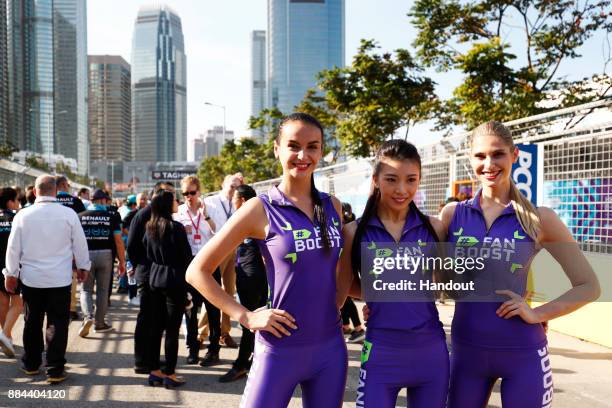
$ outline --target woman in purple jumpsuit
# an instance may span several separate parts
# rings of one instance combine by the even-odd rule
[[[422,298],[406,294],[400,299],[384,299],[373,301],[367,299],[368,315],[366,338],[362,353],[356,404],[357,408],[394,408],[400,390],[406,388],[410,408],[443,408],[446,404],[449,376],[449,360],[444,333],[433,298],[428,297]],[[406,250],[420,252],[419,248],[432,247],[446,233],[439,220],[425,215],[418,209],[413,200],[417,192],[421,176],[421,161],[417,149],[411,144],[402,140],[391,140],[382,144],[375,156],[373,175],[373,187],[361,219],[345,226],[345,246],[341,263],[342,277],[346,279],[348,268],[356,278],[357,283],[361,276],[361,285],[370,284],[365,278],[368,270],[361,270],[363,265],[370,265],[371,248],[389,248],[390,257],[406,254]],[[415,281],[432,278],[431,274],[420,269],[411,275],[395,269],[384,273],[398,273],[405,277],[412,276]],[[436,252],[423,250],[433,256]]]
[[[535,207],[517,188],[511,178],[512,165],[519,156],[509,130],[502,123],[491,121],[481,125],[472,132],[470,143],[470,159],[472,168],[482,187],[473,199],[447,205],[440,215],[450,241],[456,243],[469,242],[489,251],[496,244],[516,249],[510,259],[495,259],[492,249],[485,260],[496,274],[510,273],[522,293],[517,293],[505,287],[494,287],[501,300],[482,302],[457,302],[452,327],[451,375],[448,408],[480,408],[486,406],[495,381],[501,377],[501,399],[504,408],[539,408],[551,406],[553,393],[552,372],[548,355],[546,335],[542,323],[569,313],[598,298],[600,291],[597,278],[571,234],[555,212],[545,207]],[[524,299],[527,276],[531,261],[541,247],[545,248],[562,267],[573,287],[558,298],[532,309]]]
[[[341,203],[330,195],[319,192],[314,185],[313,172],[322,156],[323,142],[323,129],[316,119],[306,114],[296,113],[282,119],[273,149],[283,168],[282,182],[254,200],[248,200],[197,255],[188,270],[187,281],[215,305],[246,327],[257,332],[253,361],[240,407],[286,408],[297,385],[301,386],[303,407],[336,408],[342,406],[347,372],[347,352],[342,333],[336,289],[336,269],[343,242],[341,232]],[[266,265],[269,294],[268,309],[250,312],[225,293],[214,280],[211,275],[220,262],[245,239],[250,237],[257,241]]]

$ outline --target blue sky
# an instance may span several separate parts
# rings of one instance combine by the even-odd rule
[[[267,0],[169,0],[164,2],[176,11],[182,20],[187,58],[188,118],[188,128],[189,152],[191,152],[191,140],[213,126],[222,124],[222,110],[203,105],[207,102],[226,106],[228,129],[233,129],[238,136],[247,135],[246,122],[250,114],[250,31],[258,29],[266,29]],[[396,0],[346,0],[346,63],[349,64],[358,47],[361,38],[371,38],[378,41],[384,51],[405,48],[409,49],[415,34],[406,15],[413,2]],[[130,63],[131,42],[134,22],[140,6],[152,3],[139,0],[88,0],[88,54],[120,54]],[[603,72],[602,44],[603,34],[590,40],[582,50],[583,56],[580,60],[562,63],[559,72],[571,79],[577,79]],[[430,76],[438,83],[438,93],[447,97],[462,78],[453,73],[438,74],[431,71]],[[429,137],[428,126],[423,124],[412,131],[412,138]],[[509,42],[513,37],[507,36]]]

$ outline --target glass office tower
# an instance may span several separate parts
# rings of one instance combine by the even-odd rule
[[[256,30],[251,32],[251,115],[257,117],[266,106],[266,32],[262,30]],[[262,129],[257,129],[252,131],[253,135],[258,142],[264,142],[264,133]]]
[[[7,50],[9,112],[8,117],[9,140],[18,149],[41,153],[44,160],[50,161],[50,154],[57,153],[77,160],[78,173],[87,174],[89,158],[87,131],[87,73],[86,0],[7,0]]]
[[[7,40],[9,95],[9,140],[20,150],[27,150],[47,154],[53,151],[54,113],[53,18],[53,0],[30,1],[26,0],[7,0]]]
[[[6,11],[7,1],[0,1],[0,143],[4,143],[7,142],[8,134],[8,74],[7,51],[7,15]]]
[[[166,6],[147,6],[140,9],[136,21],[133,35],[132,50],[132,122],[133,158],[137,161],[185,161],[187,146],[186,123],[186,59],[181,22],[177,14]]]
[[[293,111],[295,105],[299,104],[308,89],[316,86],[316,76],[321,70],[344,66],[345,20],[344,13],[345,7],[344,0],[268,0],[268,46],[267,50],[268,66],[268,106],[278,107],[285,114]]]
[[[77,160],[78,172],[87,175],[89,167],[89,146],[87,132],[88,111],[87,98],[88,92],[87,77],[88,73],[87,62],[87,31],[86,0],[53,0],[54,56],[55,71],[54,71],[55,153]]]

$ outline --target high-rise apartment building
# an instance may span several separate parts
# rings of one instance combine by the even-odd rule
[[[148,6],[140,8],[135,24],[132,45],[132,125],[133,159],[139,161],[185,161],[187,156],[186,101],[186,59],[181,21],[178,15],[166,6]]]
[[[251,35],[251,115],[257,117],[266,106],[266,32],[262,30],[254,30]],[[251,132],[257,141],[263,142],[264,134],[262,129],[258,129]]]
[[[302,99],[308,89],[316,86],[316,74],[325,69],[344,66],[345,20],[344,14],[345,8],[345,0],[268,0],[267,61],[268,80],[267,85],[268,102],[267,106],[279,108],[285,114],[292,112]]]
[[[105,161],[131,161],[132,156],[131,117],[131,79],[130,66],[121,56],[105,55],[90,55],[88,59],[89,73],[89,90],[88,105],[89,117],[88,124],[90,139],[90,162]]]

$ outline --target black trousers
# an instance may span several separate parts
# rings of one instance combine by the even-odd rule
[[[185,316],[187,328],[186,345],[190,356],[191,355],[198,356],[200,345],[198,337],[198,313],[203,303],[203,296],[194,288],[188,284],[187,287],[187,291],[191,294],[193,306],[190,311],[185,311]]]
[[[36,370],[41,366],[44,347],[42,331],[45,313],[47,317],[47,324],[45,332],[45,338],[47,345],[46,358],[47,362],[46,367],[48,376],[60,376],[63,372],[66,361],[65,356],[67,345],[70,310],[71,285],[54,288],[33,288],[22,284],[22,294],[25,310],[23,336],[24,352],[22,359],[24,367],[29,370]]]
[[[152,327],[151,346],[148,350],[151,354],[147,359],[150,363],[149,367],[151,371],[160,369],[160,355],[161,339],[165,330],[165,339],[164,344],[166,364],[163,373],[169,375],[174,375],[177,361],[179,343],[179,333],[182,317],[185,310],[186,302],[186,288],[184,286],[177,288],[165,289],[151,288],[151,300],[154,317]]]
[[[152,363],[146,359],[152,354],[147,350],[155,345],[151,345],[151,333],[154,316],[151,297],[151,291],[148,280],[138,283],[138,293],[140,297],[140,306],[135,328],[134,337],[134,354],[136,367],[149,369]],[[161,344],[157,344],[158,350]]]
[[[251,311],[255,310],[266,305],[267,299],[267,284],[266,280],[259,277],[249,277],[245,275],[240,266],[236,266],[236,272],[237,276],[236,285],[241,304],[246,308]],[[242,325],[242,334],[238,357],[233,364],[234,368],[239,369],[244,369],[249,368],[250,364],[251,356],[254,350],[255,334]]]
[[[358,312],[356,306],[351,298],[347,297],[341,311],[343,325],[348,325],[351,320],[354,327],[358,327],[361,323]]]
[[[220,349],[219,343],[221,332],[221,311],[204,297],[202,298],[206,309],[208,317],[209,337],[209,342],[208,351],[214,353],[218,353]],[[196,339],[192,344],[195,346],[197,339],[197,328],[198,324],[197,317],[193,315],[197,313],[192,313],[190,320],[188,323],[188,334],[191,326],[192,333],[195,333]],[[214,278],[220,286],[221,284],[221,272],[218,267],[213,274]]]

